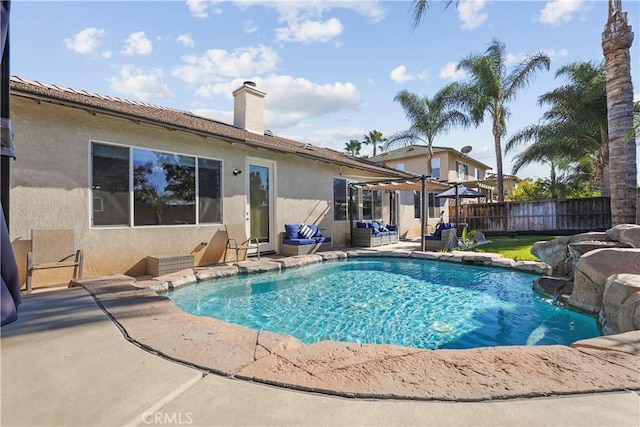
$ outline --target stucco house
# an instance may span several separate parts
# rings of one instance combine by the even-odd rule
[[[461,183],[468,187],[487,195],[487,200],[491,200],[495,188],[485,182],[486,176],[491,167],[453,148],[433,146],[432,162],[432,178],[441,182],[451,184],[457,184]],[[409,145],[369,158],[369,160],[397,169],[417,174],[426,174],[427,147],[423,145]],[[453,206],[455,202],[447,199],[435,197],[440,191],[427,191],[428,205],[428,215],[427,224],[431,230],[439,220],[449,221],[449,205]],[[415,226],[410,233],[419,235],[419,220],[420,216],[419,203],[419,195],[414,192],[413,194],[404,194],[400,197],[406,200],[414,198],[415,202]],[[461,200],[462,204],[470,200]]]
[[[348,183],[385,179],[415,179],[417,174],[392,168],[367,159],[358,159],[336,151],[279,137],[264,128],[264,93],[251,82],[246,82],[234,92],[234,125],[228,124],[194,115],[188,112],[12,77],[10,84],[11,119],[14,125],[17,160],[10,163],[10,233],[19,266],[24,271],[26,253],[30,247],[30,234],[33,229],[74,229],[76,246],[84,250],[84,276],[123,273],[137,276],[146,274],[146,256],[184,254],[193,254],[196,266],[219,262],[224,248],[219,242],[225,224],[245,224],[248,235],[260,238],[261,252],[278,251],[278,235],[288,223],[316,224],[332,237],[334,247],[347,244],[351,219],[382,219],[402,221],[404,210],[413,211],[413,202],[403,207],[393,191],[359,190],[354,207],[349,207]],[[69,281],[69,272],[42,271],[34,284]],[[411,225],[399,223],[401,230]]]

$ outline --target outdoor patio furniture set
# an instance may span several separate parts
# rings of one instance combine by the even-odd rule
[[[365,247],[373,247],[397,243],[399,239],[398,227],[395,225],[387,224],[381,220],[373,220],[375,221],[359,222],[356,223],[356,227],[352,229],[352,241],[354,246]]]

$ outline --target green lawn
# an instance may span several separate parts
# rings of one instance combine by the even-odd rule
[[[526,235],[518,236],[513,237],[503,236],[496,236],[486,237],[493,242],[491,243],[483,245],[477,248],[477,252],[486,252],[499,253],[505,257],[514,259],[518,261],[524,261],[528,260],[533,261],[537,261],[537,258],[532,255],[530,251],[533,244],[538,241],[545,241],[553,239],[558,236],[536,235]]]

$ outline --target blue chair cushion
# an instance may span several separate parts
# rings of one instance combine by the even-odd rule
[[[299,224],[285,224],[286,239],[296,239],[300,238],[298,233],[300,228]]]
[[[377,222],[375,221],[371,223],[371,227],[375,230],[379,230],[380,228],[380,224]]]
[[[331,242],[331,238],[329,237],[319,236],[312,239],[314,239],[316,243],[324,243]]]
[[[364,222],[357,222],[356,225],[357,228],[361,228],[364,229],[369,228],[369,224]]]
[[[312,238],[310,239],[297,238],[295,239],[286,239],[286,238],[282,240],[284,244],[295,245],[302,245],[315,244],[316,240]]]
[[[318,237],[322,237],[321,231],[320,230],[317,225],[313,224],[309,224],[309,226],[314,232],[314,234],[310,237],[313,238]]]

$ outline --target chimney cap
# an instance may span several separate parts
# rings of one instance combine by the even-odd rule
[[[242,84],[248,86],[256,87],[256,83],[252,81],[246,81]]]

